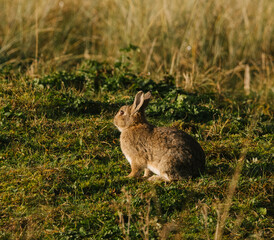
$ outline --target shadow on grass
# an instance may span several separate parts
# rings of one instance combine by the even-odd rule
[[[74,100],[69,100],[57,102],[55,101],[52,102],[48,105],[41,106],[40,111],[41,114],[45,114],[46,117],[52,119],[57,119],[61,117],[63,117],[67,115],[76,116],[81,116],[98,115],[102,113],[102,112],[114,115],[115,112],[118,111],[120,104],[102,102],[98,101],[89,100],[81,99],[72,99]]]
[[[11,143],[11,138],[9,136],[2,133],[0,136],[0,150],[4,149],[5,147]]]
[[[269,162],[261,162],[263,163],[253,164],[245,164],[241,173],[242,176],[251,178],[255,178],[263,176],[271,176],[274,171],[274,167],[273,163]],[[218,164],[208,164],[206,167],[205,174],[207,174],[211,176],[215,176],[219,174],[223,174],[229,176],[231,176],[234,172],[234,168],[228,165],[230,164],[228,163],[222,163]]]
[[[228,163],[221,163],[217,165],[216,164],[212,165],[214,164],[208,164],[206,167],[205,174],[207,174],[211,176],[215,176],[219,174],[222,174],[230,176],[233,174],[233,168],[230,167]]]
[[[242,175],[246,177],[251,177],[255,178],[263,176],[272,176],[272,175],[274,171],[274,164],[271,162],[262,162],[262,163],[255,164],[257,163],[247,164],[245,165],[242,172]]]

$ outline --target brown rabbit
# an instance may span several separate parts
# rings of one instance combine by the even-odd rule
[[[202,148],[196,140],[185,132],[173,128],[161,127],[155,127],[147,122],[144,112],[151,98],[151,93],[149,92],[145,94],[140,90],[135,97],[134,103],[130,106],[122,106],[114,118],[114,124],[121,131],[120,140],[121,148],[123,153],[130,164],[132,170],[128,177],[138,177],[144,169],[145,171],[144,177],[148,177],[153,173],[157,175],[150,178],[149,180],[154,180],[161,179],[167,181],[178,180],[183,177],[199,175],[205,169],[205,155]]]

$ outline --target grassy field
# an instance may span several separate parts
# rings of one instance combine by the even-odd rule
[[[64,0],[0,0],[0,239],[208,239],[270,239],[274,237],[273,185],[274,87],[273,51],[274,47],[274,5],[272,0],[234,1],[217,0],[201,1],[164,0],[160,1],[102,0]],[[169,183],[152,183],[139,179],[126,179],[131,169],[119,147],[119,132],[113,124],[113,116],[123,104],[131,104],[138,90],[151,91],[153,98],[147,110],[148,120],[157,126],[174,126],[187,132],[197,139],[206,153],[206,172],[198,178]]]
[[[139,48],[130,55],[132,62],[132,67],[139,72],[151,75],[155,81],[161,80],[166,73],[174,75],[177,87],[187,84],[189,88],[199,88],[221,92],[243,87],[244,80],[250,75],[250,89],[254,91],[262,91],[269,90],[273,85],[271,77],[273,73],[274,29],[274,5],[272,0],[256,0],[234,1],[218,0],[200,1],[194,0],[186,1],[178,0],[166,1],[142,0],[138,1],[128,0],[66,0],[62,1],[52,0],[0,0],[0,66],[10,65],[27,71],[31,74],[42,74],[57,70],[69,69],[79,63],[83,59],[115,62],[120,56],[120,48],[126,49],[131,43]]]
[[[2,69],[0,90],[1,106],[0,198],[1,204],[0,235],[1,239],[156,239],[212,239],[238,239],[270,239],[273,233],[273,104],[264,102],[259,95],[246,96],[242,94],[229,97],[215,93],[191,93],[175,88],[175,79],[169,76],[158,84],[146,77],[134,73],[123,65],[114,66],[93,61],[83,63],[80,67],[69,72],[65,71],[56,72],[36,78],[16,73],[7,69]],[[204,148],[207,160],[207,169],[204,175],[195,179],[186,179],[179,182],[154,184],[141,180],[129,180],[124,177],[130,172],[130,167],[121,152],[119,145],[119,133],[112,123],[114,114],[122,104],[132,103],[134,94],[138,89],[151,90],[154,97],[147,111],[150,121],[158,125],[176,126],[196,137]]]

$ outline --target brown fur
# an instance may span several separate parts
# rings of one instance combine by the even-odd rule
[[[114,118],[114,124],[121,132],[120,141],[122,151],[129,162],[130,162],[132,171],[127,177],[137,177],[145,170],[144,177],[149,177],[153,172],[157,175],[150,178],[150,180],[162,179],[166,181],[177,180],[181,179],[183,177],[199,175],[205,168],[205,155],[199,143],[192,137],[186,133],[175,128],[157,127],[153,126],[147,122],[144,111],[149,102],[151,95],[149,92],[145,94],[141,91],[136,94],[134,102],[131,106],[122,106]]]

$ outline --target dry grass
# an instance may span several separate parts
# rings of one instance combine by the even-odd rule
[[[31,68],[31,73],[42,73],[54,68],[74,65],[81,59],[90,59],[115,61],[120,55],[119,49],[127,46],[131,43],[138,46],[141,51],[131,54],[133,64],[140,71],[148,72],[159,79],[165,73],[176,75],[177,85],[192,89],[196,87],[207,86],[219,91],[223,91],[228,88],[243,87],[245,67],[248,63],[251,75],[251,90],[271,89],[273,85],[273,39],[274,5],[272,0],[220,1],[215,0],[205,1],[185,1],[179,0],[165,1],[152,1],[112,0],[94,1],[82,0],[78,1],[72,0],[59,1],[55,0],[0,0],[1,8],[0,13],[0,66],[11,64],[23,67]],[[189,85],[188,79],[192,79],[192,85]]]
[[[233,200],[233,196],[235,192],[236,188],[238,184],[241,173],[246,155],[247,151],[248,150],[244,149],[242,155],[238,161],[234,174],[230,182],[227,194],[227,196],[223,204],[219,204],[219,206],[217,206],[217,216],[218,216],[215,234],[214,236],[214,240],[221,240],[223,236],[224,231],[226,222],[229,216],[229,211],[231,207]]]

